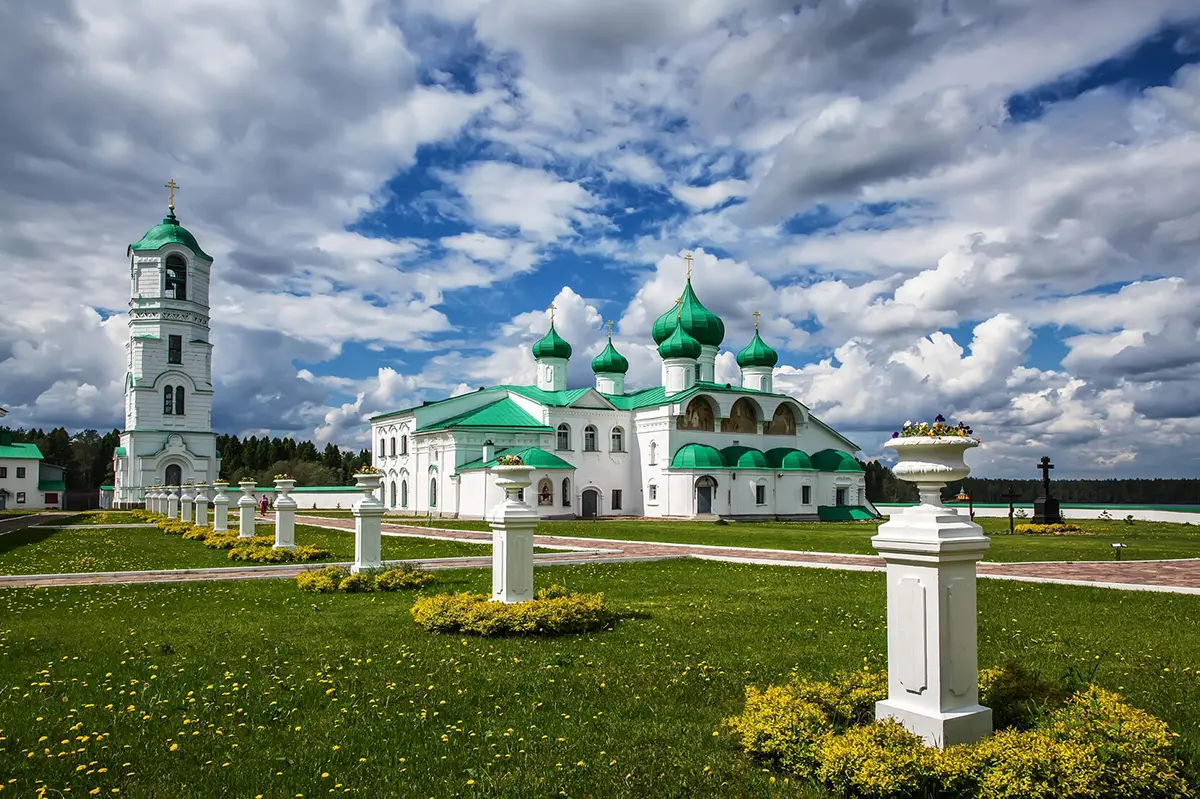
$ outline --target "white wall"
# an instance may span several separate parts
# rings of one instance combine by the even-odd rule
[[[43,509],[49,507],[59,507],[59,505],[48,506],[44,500],[44,494],[38,490],[40,461],[36,459],[6,459],[0,459],[0,467],[7,469],[7,477],[0,479],[0,488],[6,489],[9,493],[7,509]],[[25,493],[25,503],[17,503],[17,493]],[[16,477],[18,468],[25,469],[25,478]],[[62,493],[56,492],[61,503]]]

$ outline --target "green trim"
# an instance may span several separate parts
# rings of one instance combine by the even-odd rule
[[[161,337],[156,335],[148,334],[142,334],[133,336],[133,338],[138,339],[150,340],[161,341]]]
[[[550,452],[537,447],[526,447],[522,448],[504,448],[496,450],[492,459],[485,462],[481,458],[458,467],[458,472],[487,469],[497,465],[500,457],[514,455],[521,457],[525,464],[536,470],[548,470],[552,469],[567,470],[575,470],[575,466]]]
[[[5,445],[0,445],[0,459],[42,460],[43,456],[36,444],[28,443],[12,443]]]
[[[110,484],[105,484],[98,487],[103,491],[111,491],[115,490],[115,486]]]
[[[124,446],[117,446],[114,450],[115,456],[120,457],[127,457],[127,451]]]
[[[417,432],[454,429],[514,429],[533,432],[553,432],[553,428],[543,424],[530,415],[510,398],[506,397],[488,404],[418,428]]]
[[[184,246],[197,256],[212,263],[213,259],[200,248],[194,236],[185,228],[181,225],[172,210],[160,223],[147,231],[139,241],[129,245],[129,252],[142,251],[156,251],[169,244],[178,244]]]
[[[37,490],[44,492],[63,492],[67,491],[65,481],[58,480],[56,481],[39,481]]]

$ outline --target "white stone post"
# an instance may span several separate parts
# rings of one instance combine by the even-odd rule
[[[219,480],[213,482],[214,495],[212,503],[214,512],[214,523],[213,528],[215,532],[228,532],[228,507],[230,503],[227,493],[228,483]]]
[[[900,461],[894,470],[898,478],[918,484],[922,503],[890,518],[871,541],[886,562],[889,695],[876,706],[876,718],[893,718],[933,747],[975,742],[992,732],[992,711],[978,703],[976,564],[990,546],[987,538],[969,518],[941,505],[940,491],[946,483],[961,481],[970,472],[963,459],[966,450],[977,445],[974,439],[948,436],[894,438],[884,445],[896,452]]]
[[[195,496],[193,492],[193,488],[191,483],[187,483],[183,485],[180,497],[179,517],[182,521],[189,522],[193,522],[193,508]]]
[[[274,482],[277,490],[277,497],[274,504],[275,516],[275,541],[274,548],[295,550],[295,526],[294,517],[297,506],[296,500],[289,495],[295,484],[294,479],[286,478],[276,478]]]
[[[179,518],[179,486],[170,486],[167,501],[167,514],[168,518],[175,520]]]
[[[238,498],[239,516],[239,539],[253,538],[255,534],[255,515],[256,503],[254,494],[256,487],[255,481],[239,481],[239,488],[243,494]]]
[[[162,485],[157,485],[152,489],[151,500],[151,505],[150,509],[152,513],[161,514],[165,512],[164,501],[164,490]]]
[[[208,526],[209,521],[208,516],[208,499],[207,495],[208,483],[200,483],[196,485],[195,510],[195,524],[198,526]]]
[[[491,601],[513,604],[534,599],[533,537],[538,518],[535,510],[517,499],[518,491],[531,485],[532,467],[524,465],[498,465],[490,469],[496,476],[496,482],[506,493],[506,499],[489,511],[487,519],[493,531],[493,589]]]
[[[386,507],[376,495],[383,475],[376,473],[355,473],[356,487],[363,491],[363,496],[351,507],[355,520],[355,559],[350,571],[356,573],[366,569],[382,568],[381,545],[381,521]]]

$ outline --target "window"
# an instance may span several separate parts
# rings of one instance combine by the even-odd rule
[[[46,493],[45,496],[44,504],[52,505],[53,504],[58,504],[58,493]]]
[[[7,478],[8,474],[7,475],[8,470],[7,467],[0,466],[0,478]]]
[[[572,501],[569,478],[564,478],[561,483],[561,505],[564,507],[572,507]]]
[[[657,502],[657,485],[651,482],[648,486],[648,500],[652,502]]]
[[[175,415],[184,415],[184,386],[177,386],[175,389]]]
[[[390,482],[389,493],[389,507],[395,507],[397,503],[397,486],[394,480]]]
[[[163,401],[164,405],[163,410],[164,415],[174,415],[174,388],[170,385],[164,387]]]
[[[16,492],[16,504],[25,504],[26,500],[26,492]]]
[[[380,437],[379,442],[378,453],[381,458],[385,456],[386,452],[385,443],[385,439]]]
[[[26,476],[26,467],[16,467],[16,478],[20,479],[24,479]]]
[[[168,335],[168,363],[173,364],[182,364],[182,335]]]
[[[656,442],[651,441],[649,445],[649,454],[648,461],[649,465],[656,465],[657,461],[657,446]]]
[[[584,451],[589,452],[593,452],[598,451],[597,442],[597,429],[592,425],[586,425],[584,432]]]
[[[405,457],[408,453],[408,442],[407,435],[403,435],[400,440],[401,444],[400,454]]]
[[[805,484],[801,489],[801,504],[806,506],[811,504],[811,486]]]
[[[616,489],[611,491],[611,508],[614,510],[618,510],[622,509],[622,490]]]
[[[571,450],[570,428],[565,422],[557,427],[556,446],[557,450]]]
[[[766,486],[762,484],[755,484],[755,499],[756,505],[766,505]]]
[[[396,454],[396,439],[394,436],[390,438],[390,456],[395,458]]]
[[[429,504],[430,508],[435,508],[437,505],[437,482],[436,478],[431,478],[430,482],[429,497]]]
[[[701,367],[699,363],[697,363],[694,370],[694,377],[695,381],[700,381],[701,377]]]
[[[401,494],[400,492],[401,507],[407,508],[408,504],[408,496],[407,481],[405,480],[401,482],[400,488]]]
[[[168,256],[166,264],[165,293],[168,298],[186,300],[186,290],[187,270],[185,261],[181,256],[175,254]]]
[[[179,486],[182,481],[182,468],[178,465],[167,465],[165,472],[165,481],[168,486]]]
[[[624,438],[622,428],[618,427],[614,427],[611,433],[611,452],[624,452]]]
[[[847,505],[847,489],[838,487],[835,492],[835,505],[840,507]]]

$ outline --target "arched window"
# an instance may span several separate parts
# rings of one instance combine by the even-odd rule
[[[656,465],[657,461],[657,442],[651,441],[648,448],[648,461],[649,465]]]
[[[395,458],[396,454],[396,439],[394,436],[390,438],[390,456]]]
[[[175,415],[182,415],[185,413],[184,392],[184,388],[182,385],[175,388]]]
[[[165,297],[181,300],[187,299],[186,285],[187,281],[187,269],[185,260],[179,254],[173,254],[168,256],[166,263],[165,276]]]
[[[397,503],[397,486],[394,480],[390,482],[389,507],[395,507]]]
[[[595,426],[588,424],[584,430],[584,451],[589,452],[593,452],[598,451],[597,438],[597,431]]]
[[[379,457],[384,457],[386,453],[385,444],[385,439],[380,437],[379,441],[379,445],[378,449]]]
[[[557,428],[556,445],[556,449],[561,450],[571,450],[571,433],[569,425],[562,423]]]
[[[408,453],[408,439],[407,435],[403,435],[400,440],[401,444],[400,454],[405,457]]]
[[[408,504],[408,494],[407,481],[402,479],[400,486],[400,506],[403,508],[407,508]]]
[[[429,497],[429,504],[430,508],[437,508],[437,478],[431,476],[430,480]]]
[[[561,505],[564,507],[572,507],[572,501],[569,478],[564,478],[561,483]]]
[[[721,427],[721,432],[755,434],[759,433],[759,417],[757,409],[752,401],[744,397],[737,400],[732,406],[729,417],[722,420]]]
[[[611,434],[611,452],[625,452],[623,428],[617,426],[612,429]]]
[[[552,481],[548,478],[544,478],[539,482],[538,489],[538,500],[537,504],[540,506],[552,506],[553,502],[552,491]]]
[[[164,415],[174,415],[174,391],[173,387],[168,385],[164,387],[163,398],[164,405],[163,410]]]
[[[182,470],[180,466],[172,464],[167,466],[165,472],[165,484],[169,486],[177,486],[181,484],[182,480]]]

